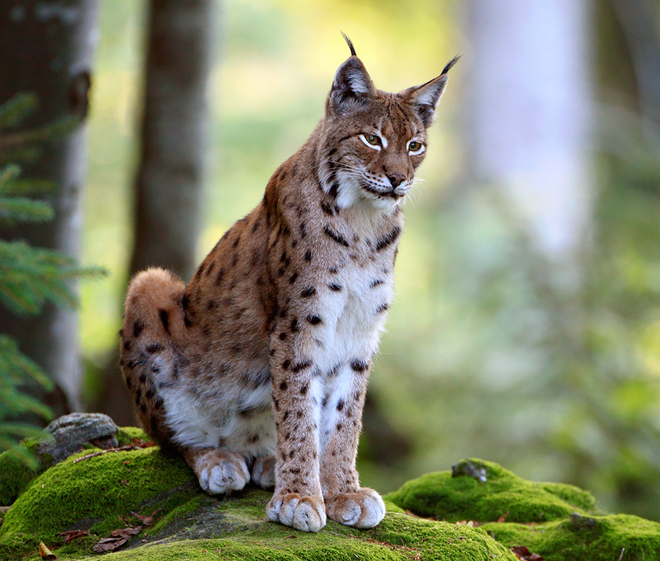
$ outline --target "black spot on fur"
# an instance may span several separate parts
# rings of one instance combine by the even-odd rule
[[[145,404],[143,403],[141,404],[140,405],[140,409],[142,413],[146,413],[147,408]]]
[[[309,249],[305,254],[304,257],[305,261],[310,262],[311,262],[312,258],[312,253]]]
[[[331,229],[328,225],[325,225],[323,230],[325,234],[337,243],[345,247],[349,247],[348,241],[340,234]]]
[[[381,279],[377,279],[370,284],[370,288],[374,288],[379,285],[384,284],[385,281]]]
[[[232,245],[232,249],[236,249],[240,241],[240,234],[235,240]]]
[[[163,345],[162,345],[158,343],[155,343],[148,345],[144,348],[148,353],[153,354],[160,352],[164,349]]]
[[[337,267],[330,267],[329,270],[330,273],[333,274],[337,274],[338,272],[338,271]]]
[[[339,422],[336,426],[336,430],[339,431],[341,431],[343,427],[344,426],[340,423]]]
[[[322,323],[322,318],[318,316],[314,315],[310,315],[312,316],[307,316],[307,321],[313,325],[317,325],[321,323]]]
[[[324,213],[329,216],[331,216],[334,214],[334,210],[332,205],[326,201],[321,202],[321,208]]]
[[[345,405],[343,400],[339,400],[336,407],[337,411],[342,411]]]
[[[207,310],[211,311],[212,310],[218,306],[217,302],[213,300],[209,300],[207,303]]]
[[[217,276],[216,274],[215,284],[219,286],[222,282],[224,277],[225,272],[223,268],[220,268],[218,271]]]
[[[159,317],[162,324],[163,328],[168,335],[170,335],[169,324],[169,315],[167,311],[163,309],[159,309]]]
[[[289,280],[290,285],[291,284],[294,284],[299,275],[298,274],[297,272],[296,272],[292,274]]]
[[[352,361],[351,361],[350,365],[352,370],[356,372],[365,372],[369,367],[368,363],[356,359]]]
[[[302,418],[303,414],[303,413],[300,409],[296,414],[297,418]]]
[[[316,292],[316,288],[314,287],[309,287],[307,288],[301,292],[301,297],[303,298],[307,298],[313,296]]]
[[[285,340],[287,336],[288,335],[284,332],[282,332],[281,334],[280,332],[279,339],[281,340]]]
[[[123,349],[126,351],[130,351],[131,347],[131,345],[130,341],[125,341],[123,345]]]
[[[155,400],[154,401],[154,408],[158,410],[162,408],[164,403],[162,398],[160,396],[156,396]]]
[[[239,254],[237,253],[235,253],[232,258],[232,265],[234,268],[237,264],[239,260]]]
[[[306,234],[306,226],[305,222],[301,222],[299,227],[301,236],[303,238],[305,238]]]
[[[289,369],[291,362],[290,364],[290,360],[285,360],[282,364],[282,369],[286,371],[287,370]],[[286,389],[286,382],[282,382],[282,384],[280,385],[280,389]],[[283,384],[284,386],[283,388],[282,386]]]
[[[300,394],[302,395],[306,395],[309,389],[309,385],[310,384],[306,383],[301,387]]]
[[[293,334],[299,330],[298,323],[298,319],[296,318],[294,318],[291,323],[290,329]]]
[[[297,373],[304,369],[308,368],[312,365],[312,361],[308,359],[300,362],[296,363],[292,366],[292,372]]]
[[[334,284],[329,284],[328,287],[333,291],[337,292],[342,290],[342,286],[337,284],[332,283]]]
[[[387,303],[385,303],[381,305],[376,309],[376,314],[378,314],[382,313],[386,311],[390,308],[390,305]]]
[[[399,226],[395,226],[393,229],[380,239],[378,241],[375,248],[377,252],[381,251],[396,241],[399,236],[401,232],[401,228]]]
[[[135,338],[139,337],[144,328],[144,324],[139,320],[136,320],[133,325],[133,337]]]
[[[146,375],[145,373],[141,373],[139,377],[139,381],[143,384],[146,383]]]
[[[154,396],[155,392],[155,389],[153,385],[150,385],[147,392],[146,393],[146,398],[150,399]]]

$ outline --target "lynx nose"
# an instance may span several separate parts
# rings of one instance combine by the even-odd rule
[[[405,176],[404,174],[396,173],[392,173],[387,176],[391,184],[392,188],[392,189],[396,189],[399,185],[405,181]]]

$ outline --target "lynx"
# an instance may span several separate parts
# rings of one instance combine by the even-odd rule
[[[427,135],[455,57],[436,79],[393,95],[376,89],[349,39],[350,57],[338,68],[326,102],[323,118],[303,147],[275,171],[258,206],[225,233],[197,270],[188,286],[167,270],[152,268],[137,275],[129,285],[122,331],[121,366],[126,383],[134,398],[137,414],[146,432],[163,446],[179,451],[196,475],[202,490],[215,495],[242,489],[249,481],[275,492],[266,509],[268,519],[304,531],[318,532],[329,519],[358,528],[375,527],[386,513],[379,493],[360,486],[355,465],[367,379],[393,293],[393,269],[403,225],[401,205],[413,184],[415,171],[426,155]]]

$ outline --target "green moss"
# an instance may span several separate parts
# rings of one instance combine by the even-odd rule
[[[618,559],[625,548],[623,558],[627,561],[655,561],[660,558],[660,524],[629,515],[617,515],[586,517],[576,515],[571,518],[537,525],[509,524],[488,524],[483,526],[494,538],[505,546],[524,545],[529,549],[541,555],[548,561],[612,561]]]
[[[152,439],[140,428],[136,427],[120,427],[118,432],[116,436],[119,446],[124,446],[132,444],[134,439],[144,442],[148,442]]]
[[[526,482],[495,464],[473,460],[457,464],[454,477],[448,472],[428,475],[408,483],[387,498],[388,515],[375,529],[360,531],[331,522],[318,534],[308,534],[266,521],[265,508],[272,494],[251,488],[228,497],[211,497],[201,492],[192,473],[180,457],[170,457],[156,447],[120,452],[109,452],[74,463],[88,450],[53,467],[33,480],[7,513],[0,531],[0,560],[38,559],[37,548],[41,539],[62,559],[82,559],[97,556],[92,545],[123,524],[117,517],[131,517],[131,511],[147,516],[162,508],[153,523],[111,556],[119,560],[193,560],[213,558],[328,561],[364,559],[385,561],[414,559],[456,561],[517,560],[508,548],[523,545],[550,561],[615,561],[625,547],[624,561],[643,561],[660,558],[660,524],[629,516],[596,516],[592,495],[568,485]],[[491,520],[478,528],[403,515],[403,507],[423,516],[460,520]],[[74,528],[90,530],[90,534],[65,546],[57,533]],[[122,432],[125,443],[144,436],[135,428]],[[509,511],[504,523],[491,522]]]
[[[396,505],[392,502],[388,500],[384,500],[385,505],[386,509],[387,512],[404,514],[405,510]]]
[[[569,485],[530,482],[517,477],[511,472],[494,463],[477,460],[467,460],[455,465],[453,474],[448,471],[428,474],[406,483],[398,490],[384,497],[400,507],[411,511],[420,516],[450,521],[469,520],[485,522],[494,521],[506,514],[506,522],[542,522],[566,517],[577,511],[583,514],[593,513],[595,501],[589,493]]]
[[[237,496],[221,499],[206,498],[197,502],[198,509],[179,521],[179,528],[167,538],[162,531],[159,536],[149,536],[149,543],[139,548],[115,553],[112,558],[124,560],[147,560],[208,559],[209,554],[220,555],[222,559],[327,561],[360,559],[389,561],[415,559],[456,561],[461,560],[484,561],[491,559],[514,561],[516,557],[481,530],[419,519],[399,514],[389,514],[377,528],[365,531],[351,529],[330,521],[322,531],[316,534],[309,534],[265,521],[264,511],[271,494],[258,490],[249,490]]]
[[[49,469],[31,482],[6,515],[0,533],[0,558],[4,558],[3,551],[12,551],[17,535],[24,544],[18,551],[30,551],[41,538],[58,544],[57,533],[73,528],[88,529],[98,536],[108,535],[111,530],[121,526],[117,516],[130,516],[130,512],[151,506],[154,511],[160,505],[166,513],[197,493],[198,488],[193,474],[182,459],[165,455],[156,447],[124,452],[110,452],[75,463],[75,459],[87,455],[89,451],[82,452]]]
[[[10,450],[0,454],[0,473],[3,475],[0,478],[0,506],[9,506],[14,502],[20,493],[34,477],[38,474],[37,470],[31,468],[20,459]]]

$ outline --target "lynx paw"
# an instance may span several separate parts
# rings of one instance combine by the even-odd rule
[[[383,518],[385,514],[385,506],[383,500],[377,492],[368,488],[363,488],[354,493],[339,494],[326,502],[327,517],[341,524],[358,528],[371,528],[376,526]]]
[[[326,525],[326,515],[323,501],[321,497],[311,496],[306,496],[294,493],[282,495],[275,495],[271,500],[267,506],[266,512],[269,520],[289,526],[301,531],[310,532],[316,532]]]
[[[191,467],[197,476],[201,488],[209,494],[224,494],[234,490],[242,490],[251,478],[244,459],[236,454],[225,450],[217,449],[205,452],[194,458]]]
[[[252,480],[255,484],[264,489],[269,489],[275,487],[275,457],[271,456],[263,456],[256,459],[252,467]]]

